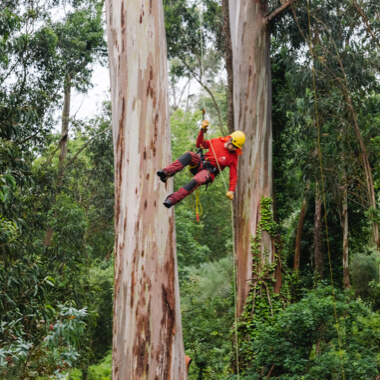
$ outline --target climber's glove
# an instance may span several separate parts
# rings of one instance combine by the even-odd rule
[[[230,199],[231,200],[235,199],[234,198],[234,192],[230,191],[229,190],[226,194],[226,197]]]
[[[203,132],[207,132],[208,127],[209,125],[209,121],[207,120],[203,120],[201,126],[201,128]]]

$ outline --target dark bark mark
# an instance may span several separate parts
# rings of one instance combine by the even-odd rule
[[[147,204],[148,206],[147,200],[145,200],[144,205],[144,209],[147,209]]]
[[[124,2],[122,2],[121,7],[121,25],[123,29],[125,25],[124,10]]]
[[[142,24],[142,21],[145,14],[145,12],[143,8],[143,6],[140,13],[140,24]]]
[[[130,294],[131,294],[130,307],[133,308],[134,302],[134,289],[136,284],[136,280],[134,271],[132,271],[131,287]]]
[[[152,14],[153,10],[152,11],[153,4],[153,0],[150,0],[149,7],[149,13]]]
[[[143,157],[144,161],[145,160],[147,159],[147,155],[146,148],[144,148]]]
[[[149,172],[148,174],[147,172],[146,179],[147,180],[149,180],[150,176]]]
[[[164,361],[164,368],[165,368],[163,376],[164,379],[168,379],[171,377],[169,375],[171,366],[172,356],[172,349],[173,333],[175,329],[175,316],[174,309],[175,305],[174,294],[174,290],[172,286],[172,281],[169,280],[169,287],[165,288],[164,284],[162,284],[162,289],[163,317],[161,321],[161,325],[165,332],[164,338],[166,342],[161,347],[166,348],[166,352],[161,356]],[[169,274],[174,272],[165,272]]]
[[[146,95],[147,97],[150,96],[151,98],[155,98],[155,94],[153,80],[154,76],[153,75],[153,70],[152,66],[150,66],[149,71],[149,80],[148,82]]]
[[[151,336],[150,325],[149,321],[151,312],[151,304],[149,300],[147,313],[139,313],[138,318],[136,332],[137,330],[137,338],[134,345],[134,355],[138,358],[137,361],[136,375],[141,376],[149,373],[149,358],[148,349],[151,343]],[[145,299],[141,300],[145,303]]]

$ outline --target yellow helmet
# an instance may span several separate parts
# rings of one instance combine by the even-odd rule
[[[232,144],[239,148],[242,148],[245,142],[245,135],[243,132],[239,131],[234,131],[230,136],[232,140]]]

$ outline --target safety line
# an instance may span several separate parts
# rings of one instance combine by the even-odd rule
[[[239,357],[238,334],[237,330],[238,328],[237,303],[237,279],[236,256],[235,236],[234,225],[234,213],[232,199],[230,203],[231,211],[231,227],[232,233],[233,255],[233,291],[234,295],[235,327],[235,347],[237,378],[239,380],[240,378]],[[203,84],[204,64],[204,56],[203,37],[202,33],[203,21],[203,16],[202,3],[199,7],[200,9],[199,15],[200,21],[200,36],[201,58],[201,74],[200,79]],[[217,164],[219,172],[223,180],[224,186],[227,193],[228,190],[226,181],[222,172],[218,161],[210,138],[209,140],[213,155]],[[203,116],[205,111],[205,99],[204,88],[201,84],[202,90]]]
[[[322,194],[324,206],[325,213],[324,214],[326,233],[327,246],[329,262],[330,274],[331,281],[333,302],[335,319],[337,332],[339,351],[343,380],[345,380],[345,375],[343,363],[343,356],[341,346],[339,327],[339,323],[337,313],[334,287],[332,267],[330,247],[329,238],[327,217],[326,196],[325,198],[324,182],[323,167],[321,147],[320,130],[318,107],[317,100],[316,81],[316,77],[314,63],[314,54],[312,45],[311,30],[310,13],[309,0],[307,0],[308,23],[309,29],[309,47],[311,55],[312,68],[313,80],[313,84],[315,103],[315,112],[317,129],[318,143],[318,153],[320,165],[320,169],[322,190]]]
[[[231,199],[230,203],[231,211],[231,227],[232,233],[233,255],[233,284],[235,317],[235,338],[236,360],[237,376],[238,380],[240,379],[239,357],[238,336],[237,328],[238,328],[237,302],[237,285],[236,250],[235,239],[234,220],[234,216],[233,203]],[[211,139],[207,140],[209,141],[220,175],[221,175],[226,192],[228,191],[227,183],[222,172],[214,150],[214,148]]]

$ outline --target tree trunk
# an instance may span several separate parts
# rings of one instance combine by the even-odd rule
[[[301,241],[303,228],[306,214],[307,206],[307,201],[304,197],[302,205],[298,224],[297,228],[296,239],[295,248],[294,261],[294,265],[293,269],[298,272],[300,265]]]
[[[72,78],[70,74],[65,77],[66,79],[64,89],[64,103],[62,116],[61,133],[60,145],[59,166],[58,180],[57,183],[59,189],[62,185],[64,173],[64,161],[67,155],[69,123],[70,114],[71,92],[71,82]]]
[[[163,207],[162,201],[172,190],[172,183],[164,185],[155,174],[156,170],[164,167],[171,162],[171,152],[169,117],[166,42],[162,0],[141,0],[136,1],[106,0],[112,109],[112,119],[115,165],[115,282],[113,336],[113,379],[133,380],[140,379],[168,379],[177,380],[187,379],[180,316],[179,291],[176,256],[174,212]]]
[[[342,204],[342,210],[340,215],[340,219],[343,232],[343,281],[345,290],[350,288],[349,262],[348,264],[349,255],[348,257],[349,252],[348,247],[348,220],[347,197],[347,190],[346,188],[343,195]]]
[[[354,127],[355,133],[358,139],[361,151],[362,161],[364,169],[366,181],[367,191],[369,204],[371,208],[375,211],[377,207],[376,200],[376,196],[373,183],[372,172],[366,147],[363,140],[359,126],[357,120],[352,100],[349,94],[347,94],[347,101],[353,117],[354,121]],[[380,251],[380,240],[379,225],[376,220],[372,220],[372,237],[378,251]]]
[[[322,203],[319,196],[318,183],[316,183],[316,191],[315,206],[314,229],[314,251],[315,265],[316,269],[319,274],[321,280],[323,277],[323,263],[322,240]]]
[[[62,114],[61,127],[61,136],[59,144],[60,151],[57,182],[57,194],[61,191],[61,187],[62,187],[65,168],[64,162],[67,155],[69,122],[70,115],[71,93],[71,82],[72,78],[70,74],[68,74],[65,79],[64,90],[64,102]],[[45,236],[43,244],[46,246],[51,246],[53,237],[54,231],[51,227],[48,227]],[[54,200],[54,205],[56,202]]]
[[[231,40],[230,21],[228,0],[222,0],[222,7],[224,20],[223,31],[225,47],[225,53],[224,51],[226,69],[227,73],[227,122],[228,130],[230,134],[234,131],[234,118],[233,95],[233,58]]]
[[[273,188],[272,177],[272,138],[271,115],[271,89],[270,56],[270,35],[267,25],[263,21],[268,12],[267,1],[255,0],[251,1],[229,0],[233,61],[234,83],[234,114],[235,128],[242,131],[246,134],[246,143],[239,161],[239,179],[237,187],[236,214],[237,289],[237,303],[238,313],[242,312],[247,297],[250,290],[250,280],[252,276],[252,256],[250,238],[256,236],[258,224],[260,220],[260,203],[262,197],[272,197]],[[261,250],[258,259],[259,271],[266,263],[275,263],[275,249],[274,238],[264,231],[261,238]]]

